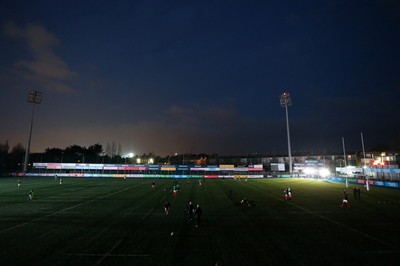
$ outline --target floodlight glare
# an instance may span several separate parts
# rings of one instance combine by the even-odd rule
[[[373,165],[375,165],[375,166],[380,164],[382,162],[380,161],[382,160],[378,159],[373,161]]]
[[[319,171],[319,175],[324,178],[330,175],[330,173],[329,169],[325,168],[321,168]]]
[[[314,168],[308,167],[303,170],[306,175],[314,175],[316,173],[316,169]]]

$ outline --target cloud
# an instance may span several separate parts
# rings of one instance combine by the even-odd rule
[[[74,89],[65,83],[78,76],[77,74],[71,70],[66,62],[54,52],[54,47],[58,46],[60,42],[57,38],[46,30],[43,26],[31,23],[27,24],[25,28],[20,28],[13,22],[7,22],[4,26],[4,34],[5,34],[16,39],[23,40],[32,56],[32,60],[21,59],[15,62],[14,66],[21,71],[20,76],[30,81],[34,81],[44,89],[67,93],[74,92]]]
[[[220,105],[216,106],[201,106],[198,104],[193,104],[186,106],[171,105],[164,113],[163,121],[169,121],[172,123],[188,127],[189,126],[207,126],[207,128],[213,128],[218,125],[219,129],[224,127],[229,126],[233,124],[235,120],[239,119],[239,115],[236,110],[235,107],[225,103],[221,103]]]

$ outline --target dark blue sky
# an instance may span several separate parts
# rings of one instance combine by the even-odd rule
[[[361,150],[360,132],[363,132],[366,150],[380,146],[399,147],[400,51],[400,5],[395,1],[161,1],[2,1],[0,5],[1,30],[0,39],[0,109],[2,116],[0,127],[0,142],[8,141],[11,146],[20,142],[26,147],[29,133],[31,106],[26,101],[28,90],[33,89],[43,92],[43,103],[36,108],[31,150],[39,152],[49,147],[64,148],[73,144],[85,146],[115,142],[121,144],[123,152],[167,154],[192,152],[197,153],[242,154],[287,150],[285,113],[279,102],[279,95],[285,91],[291,94],[293,104],[289,110],[292,150],[341,150],[343,136],[348,150]]]

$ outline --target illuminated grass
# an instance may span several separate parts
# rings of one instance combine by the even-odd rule
[[[226,265],[336,265],[350,263],[361,263],[365,265],[394,263],[400,255],[399,225],[400,217],[400,190],[372,187],[370,192],[362,191],[360,201],[353,199],[352,190],[348,189],[351,209],[339,207],[344,186],[340,184],[300,179],[270,179],[242,181],[232,180],[208,180],[200,187],[197,182],[179,181],[181,189],[175,198],[171,192],[173,180],[156,180],[157,189],[151,190],[151,180],[81,179],[64,179],[63,185],[49,178],[24,178],[21,189],[17,190],[17,179],[5,178],[0,181],[0,265],[28,264],[37,265],[213,265],[217,260]],[[187,221],[184,209],[189,200],[202,206],[204,213],[201,226],[197,229],[192,222]],[[287,185],[293,188],[293,199],[287,203],[283,199],[283,190]],[[167,199],[172,203],[171,214],[167,216],[163,212],[163,203]],[[257,204],[249,208],[238,204],[244,196]],[[34,201],[28,201],[29,188],[34,190]],[[229,187],[233,192],[232,198],[227,197]]]

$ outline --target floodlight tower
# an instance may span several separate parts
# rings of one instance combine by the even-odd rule
[[[32,134],[33,122],[34,114],[35,104],[40,104],[42,99],[42,93],[38,91],[32,90],[31,89],[28,93],[27,102],[32,103],[32,109],[31,122],[29,136],[28,145],[25,154],[25,158],[23,168],[23,172],[26,172],[28,164],[30,151],[31,138]]]
[[[288,146],[289,164],[289,171],[291,175],[292,173],[292,164],[291,147],[290,140],[289,125],[288,110],[288,106],[291,106],[291,99],[289,93],[283,93],[280,97],[280,103],[281,107],[284,107],[286,112],[286,118],[287,132]]]

